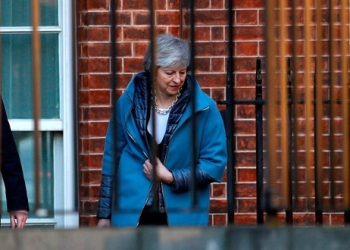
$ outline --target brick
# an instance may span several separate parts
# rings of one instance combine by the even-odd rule
[[[90,27],[87,31],[89,41],[109,41],[109,28],[107,28],[101,27],[103,28],[97,27]]]
[[[208,86],[222,87],[226,86],[226,75],[224,74],[199,74],[197,75],[196,76],[197,80],[198,80],[201,87],[210,87]]]
[[[223,58],[212,58],[211,61],[211,67],[210,71],[215,72],[226,72],[226,70],[225,59]]]
[[[226,186],[223,184],[213,183],[212,186],[212,197],[219,198],[225,198],[226,196]]]
[[[264,4],[263,5],[263,0],[248,0],[244,1],[239,1],[235,2],[235,3],[234,7],[238,9],[250,9],[259,8],[263,8]]]
[[[88,40],[87,29],[86,27],[78,27],[77,32],[77,36],[79,41],[82,42],[86,41]]]
[[[256,197],[256,186],[255,184],[239,183],[241,184],[236,184],[236,192],[238,197]]]
[[[211,1],[211,9],[223,9],[225,6],[224,2],[226,1],[223,0],[214,0],[216,1]]]
[[[84,170],[86,171],[81,171],[81,178],[82,184],[98,184],[98,186],[101,182],[102,174],[101,175],[101,170]]]
[[[77,6],[77,11],[79,12],[86,11],[88,7],[87,6],[87,1],[77,1],[77,5],[76,8]]]
[[[106,134],[108,124],[106,121],[105,123],[99,122],[90,122],[87,124],[88,128],[88,135],[91,137],[104,137]]]
[[[206,9],[210,8],[210,0],[199,0],[195,1],[195,9]]]
[[[227,44],[226,44],[222,42],[209,42],[211,43],[203,42],[200,42],[196,43],[196,55],[201,56],[223,56],[227,55]]]
[[[156,24],[159,25],[179,25],[180,23],[180,19],[179,12],[175,11],[177,12],[162,11],[158,11],[156,14]]]
[[[196,42],[203,41],[210,41],[210,27],[199,27],[195,29],[195,40]]]
[[[235,92],[236,100],[255,100],[256,91],[254,86],[254,88],[247,87],[245,88],[237,88]]]
[[[255,182],[256,180],[256,169],[239,168],[237,171],[237,181],[240,182]]]
[[[143,63],[143,58],[125,58],[124,61],[124,66],[125,64],[124,71],[126,72],[130,72],[135,73],[144,70]]]
[[[216,226],[225,226],[227,223],[227,215],[218,215],[214,214],[213,217],[213,222],[212,222],[213,224],[211,225]]]
[[[149,43],[143,42],[134,42],[133,45],[133,56],[138,57],[143,57],[145,54]]]
[[[149,32],[149,28],[147,27],[125,27],[124,30],[124,40],[128,41],[132,41],[136,40],[137,41],[148,41],[149,37],[150,37]]]
[[[110,56],[110,44],[108,43],[93,43],[91,44],[87,44],[87,55],[85,56],[92,57],[106,57]]]
[[[181,5],[180,1],[176,0],[168,0],[168,9],[171,10],[180,10],[180,5]]]
[[[222,10],[212,10],[208,11],[204,10],[199,10],[201,11],[196,11],[196,24],[200,26],[203,25],[207,26],[212,25],[227,25],[227,23],[226,12]]]
[[[225,199],[217,199],[213,200],[213,198],[210,202],[210,207],[209,211],[212,213],[225,213],[226,211],[227,204],[227,200]]]
[[[237,139],[237,150],[254,150],[256,149],[255,144],[255,133],[253,137],[241,136],[243,137],[238,136]]]
[[[257,25],[258,23],[258,11],[256,10],[236,10],[236,25]]]
[[[238,201],[237,212],[240,213],[256,213],[257,202],[256,198],[252,198],[254,199],[239,199]]]
[[[238,105],[236,109],[236,114],[238,119],[255,119],[256,115],[256,109],[255,105],[248,105],[242,106],[244,105]]]
[[[87,155],[81,155],[80,158],[80,170],[85,170],[90,169],[90,168],[92,165],[95,169],[103,167],[102,166],[102,154],[100,155],[89,155],[85,154]]]
[[[86,17],[87,23],[85,24],[90,25],[110,25],[110,12],[106,12],[108,11],[104,12],[90,12],[86,13]]]
[[[236,85],[237,87],[244,86],[255,87],[256,83],[256,75],[255,73],[239,72],[235,72],[236,78]]]
[[[131,16],[131,12],[127,11],[123,11],[121,12],[117,12],[117,24],[115,25],[131,25],[131,20],[132,20]]]
[[[225,88],[215,88],[217,89],[213,89],[212,92],[212,99],[216,101],[222,101],[226,99],[225,96]]]
[[[242,225],[256,225],[256,215],[254,214],[244,214],[242,215],[238,214],[234,216],[235,220],[235,224]]]
[[[235,61],[235,72],[255,72],[256,70],[256,59],[255,57],[249,58],[245,57],[243,58],[236,58]]]
[[[92,89],[98,89],[109,88],[110,86],[110,75],[108,74],[92,74],[85,76],[86,80],[86,87]]]
[[[130,0],[126,1],[123,1],[123,9],[126,10],[142,10],[149,9],[149,1],[145,0]]]
[[[196,58],[195,61],[196,70],[199,72],[209,72],[210,70],[210,59],[208,58]]]
[[[88,71],[91,72],[110,72],[110,62],[108,58],[92,58],[88,60]]]
[[[234,39],[235,41],[244,40],[263,40],[264,33],[263,32],[263,27],[252,26],[242,27],[239,26],[235,28],[234,33]],[[227,31],[226,34],[228,34]]]
[[[224,34],[224,27],[211,27],[211,39],[214,41],[223,41],[225,39]]]
[[[258,56],[258,43],[256,42],[237,42],[236,45],[236,52],[237,56]]]
[[[140,12],[135,12],[133,15],[133,24],[136,25],[149,25],[150,21],[150,17],[149,12],[142,11],[144,12],[138,11]]]
[[[90,108],[85,108],[84,111],[83,110],[85,120],[101,120],[99,121],[105,120],[109,120],[111,115],[111,107],[88,107]]]
[[[107,1],[103,0],[87,0],[86,3],[87,1],[86,8],[89,10],[107,10],[108,8]]]

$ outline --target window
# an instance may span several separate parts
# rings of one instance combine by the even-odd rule
[[[35,212],[34,140],[33,107],[32,33],[31,20],[31,1],[25,0],[13,0],[9,1],[1,1],[1,24],[0,31],[1,37],[2,95],[20,155],[24,172],[31,212],[30,212],[27,226],[70,227],[78,227],[78,216],[74,209],[75,200],[74,143],[73,123],[74,115],[72,111],[73,104],[72,63],[72,45],[71,41],[72,25],[72,1],[66,0],[40,0],[40,9],[41,65],[41,117],[40,121],[41,141],[40,198],[40,214]],[[2,192],[2,211],[6,211],[6,202],[3,185]],[[7,213],[3,213],[2,224],[7,225],[9,221]]]

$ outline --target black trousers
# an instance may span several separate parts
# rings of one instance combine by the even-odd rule
[[[167,221],[167,217],[166,213],[162,213],[158,210],[154,211],[151,206],[145,206],[145,207],[140,217],[139,224],[137,225],[142,226],[150,226],[148,225],[154,226],[152,225],[159,226],[166,226],[168,225]]]

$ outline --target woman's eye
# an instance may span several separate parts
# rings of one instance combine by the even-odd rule
[[[170,76],[171,74],[172,76],[172,72],[166,72],[166,74]]]

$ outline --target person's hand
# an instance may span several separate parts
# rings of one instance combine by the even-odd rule
[[[160,158],[156,157],[156,181],[165,183],[170,184],[174,181],[174,178],[172,174],[163,164],[159,159]],[[143,165],[143,171],[145,175],[148,179],[153,180],[153,172],[154,168],[149,159],[145,161]]]
[[[27,219],[28,215],[26,210],[18,210],[16,211],[11,211],[10,214],[10,220],[11,228],[13,229],[17,228],[18,229],[23,229],[25,226]]]
[[[97,226],[99,228],[111,227],[110,226],[111,224],[110,219],[99,219]]]

